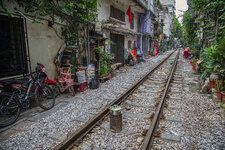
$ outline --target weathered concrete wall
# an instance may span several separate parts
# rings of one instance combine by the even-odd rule
[[[169,13],[165,13],[165,17],[164,20],[165,18],[164,23],[165,24],[163,28],[163,33],[166,34],[169,38],[171,34],[172,17]]]
[[[44,24],[34,23],[32,23],[32,20],[26,18],[27,26],[28,42],[30,54],[31,66],[32,71],[34,71],[37,63],[38,62],[42,64],[46,67],[47,74],[48,74],[50,78],[54,79],[56,74],[56,70],[55,66],[53,62],[54,58],[62,44],[65,42],[57,36],[54,30],[49,27],[47,21],[42,20],[38,20]],[[14,13],[15,12],[14,8],[16,8],[22,11],[23,11],[23,9],[18,7],[18,5],[14,2],[12,2],[4,1],[4,5],[5,5],[7,9]],[[56,30],[61,37],[61,32],[60,30],[61,26],[56,24],[52,26],[56,29]]]
[[[55,64],[53,62],[56,55],[59,49],[63,43],[63,41],[58,37],[53,29],[49,28],[46,21],[44,24],[33,24],[32,22],[28,21],[27,22],[27,26],[29,45],[30,51],[31,65],[32,71],[35,69],[36,65],[37,62],[42,63],[46,68],[47,73],[51,79],[55,78],[56,72]],[[58,34],[60,34],[61,33],[58,25]]]

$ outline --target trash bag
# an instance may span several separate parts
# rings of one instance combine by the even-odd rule
[[[130,66],[134,66],[134,63],[132,59],[130,59],[129,64]]]
[[[99,87],[100,83],[96,76],[93,78],[92,78],[90,83],[89,84],[90,89],[97,89]]]

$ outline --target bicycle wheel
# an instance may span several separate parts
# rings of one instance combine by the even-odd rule
[[[55,95],[56,98],[60,93],[60,88],[58,84],[48,84],[52,89]]]
[[[18,118],[20,114],[20,110],[21,111],[18,101],[14,98],[12,93],[1,93],[0,96],[0,126],[1,128],[4,127],[8,126],[14,123]]]
[[[42,109],[47,110],[51,109],[54,106],[55,102],[55,96],[53,90],[47,85],[42,85],[38,87],[35,90],[35,99],[37,103]]]

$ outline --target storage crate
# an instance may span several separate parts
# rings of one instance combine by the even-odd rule
[[[74,84],[76,92],[83,92],[87,90],[88,88],[88,83],[86,80],[85,82],[79,83],[75,82],[77,83]]]

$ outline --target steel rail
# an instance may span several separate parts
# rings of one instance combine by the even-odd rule
[[[148,79],[148,76],[155,70],[172,55],[175,51],[174,51],[170,54],[158,64],[147,73],[144,77],[139,80],[130,88],[123,93],[120,97],[113,101],[109,104],[100,112],[95,117],[91,119],[82,126],[76,131],[72,134],[66,139],[62,142],[57,145],[57,146],[52,149],[56,150],[66,150],[70,149],[74,146],[79,145],[79,144],[83,137],[84,137],[101,121],[109,114],[109,107],[115,104],[119,104],[121,103],[135,90],[147,79]]]
[[[179,50],[172,67],[169,77],[167,81],[167,83],[162,96],[159,104],[157,108],[157,110],[153,118],[150,128],[147,133],[145,138],[141,149],[144,150],[150,150],[151,148],[154,136],[154,133],[158,125],[160,118],[162,110],[164,106],[164,104],[168,91],[169,87],[173,77],[177,63],[180,52],[180,50]]]

